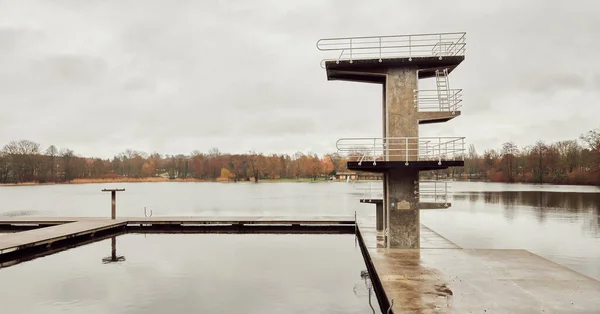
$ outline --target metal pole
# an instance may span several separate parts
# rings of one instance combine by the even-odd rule
[[[116,219],[116,191],[111,191],[111,202],[112,200],[111,207],[111,219]]]
[[[447,182],[445,182],[445,193],[444,198],[446,203],[447,203],[448,197],[448,193]]]
[[[441,163],[442,154],[441,153],[441,145],[442,145],[441,141],[441,137],[439,138],[438,139],[438,162]]]
[[[103,189],[102,192],[111,192],[111,219],[116,219],[116,192],[126,191],[124,190],[126,189]]]
[[[409,158],[408,145],[408,138],[409,137],[405,138],[405,157],[406,155],[405,159],[407,165],[408,163]]]
[[[352,43],[352,38],[350,38],[350,63],[352,63],[353,59]]]
[[[379,60],[381,63],[382,59],[382,39],[383,38],[379,37]]]
[[[116,246],[116,237],[112,237],[111,240],[111,258],[113,262],[116,261],[117,261]],[[115,193],[114,191],[113,193]]]
[[[412,48],[411,35],[408,36],[409,42],[409,61],[412,60]]]

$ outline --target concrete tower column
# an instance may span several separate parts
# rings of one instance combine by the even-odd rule
[[[389,231],[386,239],[387,247],[396,248],[419,248],[420,228],[418,201],[414,194],[415,183],[419,178],[418,169],[406,168],[391,169],[391,170],[384,174],[384,202],[385,220],[384,227]],[[414,92],[417,88],[417,68],[388,68],[384,89],[384,138],[403,138],[407,137],[414,138],[418,137],[418,109],[414,104]],[[394,140],[388,141],[388,161],[416,161],[418,153],[418,140],[414,139],[407,140]]]
[[[414,249],[420,247],[420,214],[418,206],[418,197],[414,192],[419,176],[419,170],[410,168],[397,168],[390,171],[386,174],[387,188],[387,194],[384,203],[387,204],[387,222],[388,226],[387,247],[392,248],[407,248]]]
[[[409,137],[418,137],[418,109],[414,105],[414,92],[417,88],[417,68],[389,68],[387,71],[384,96],[385,94],[384,127],[385,125],[384,137],[388,138]],[[388,151],[388,161],[402,161],[407,160],[406,155],[406,142],[395,140],[392,142],[388,143],[388,148],[392,151]],[[408,160],[416,160],[415,155],[415,151],[411,149],[417,149],[417,142],[413,140],[408,141],[409,155]]]

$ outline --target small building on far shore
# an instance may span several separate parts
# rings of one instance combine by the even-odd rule
[[[382,179],[380,174],[374,173],[370,173],[359,171],[340,171],[330,178],[333,180],[380,180]]]
[[[334,176],[334,179],[339,180],[347,180],[348,178],[351,180],[356,180],[357,176],[357,173],[352,171],[339,171],[341,172],[337,172]]]

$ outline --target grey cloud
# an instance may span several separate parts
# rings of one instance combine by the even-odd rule
[[[123,89],[127,91],[142,91],[151,92],[155,90],[156,88],[156,82],[152,80],[143,77],[137,76],[126,80],[123,84]]]
[[[107,62],[101,58],[88,56],[76,55],[59,55],[57,56],[50,56],[40,61],[34,62],[34,70],[49,80],[57,81],[66,84],[74,84],[89,83],[100,80],[107,72]]]
[[[17,44],[17,43],[22,36],[23,35],[21,31],[13,29],[0,29],[0,52],[5,52],[12,51],[16,48]]]
[[[422,135],[466,136],[478,149],[497,148],[504,141],[515,140],[524,145],[539,139],[553,140],[563,136],[573,137],[597,126],[600,63],[595,62],[599,48],[596,30],[600,28],[596,2],[583,1],[577,5],[560,1],[445,1],[414,2],[382,1],[370,6],[358,1],[299,1],[292,3],[274,0],[246,1],[129,1],[115,2],[93,1],[5,1],[0,17],[0,144],[22,137],[73,149],[83,155],[110,156],[126,148],[167,153],[185,153],[219,147],[222,151],[243,152],[253,149],[264,152],[333,151],[338,137],[381,136],[381,86],[346,82],[328,82],[319,61],[332,56],[316,50],[315,42],[323,37],[401,34],[459,31],[467,31],[467,59],[450,77],[451,87],[464,89],[462,116],[448,123],[421,127]]]
[[[0,53],[13,53],[21,49],[27,49],[28,47],[35,46],[36,42],[43,40],[44,36],[42,31],[36,30],[30,28],[24,27],[17,28],[11,27],[4,27],[4,28],[0,26]]]
[[[587,81],[580,73],[549,73],[544,75],[529,76],[527,81],[521,82],[524,89],[537,93],[547,93],[551,94],[561,90],[572,89],[585,89]]]
[[[323,118],[318,116],[316,117],[305,114],[302,116],[292,116],[288,115],[284,116],[272,115],[267,112],[258,115],[254,115],[249,119],[241,120],[238,126],[240,128],[240,132],[247,134],[267,136],[293,134],[310,134],[314,132],[317,124],[326,122]]]

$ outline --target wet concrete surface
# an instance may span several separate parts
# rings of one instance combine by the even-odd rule
[[[374,229],[374,218],[366,217],[359,220],[359,227],[371,260],[394,313],[598,313],[600,308],[600,282],[569,269],[525,250],[497,249],[463,249],[421,224],[421,249],[387,249],[383,247],[383,236]]]

